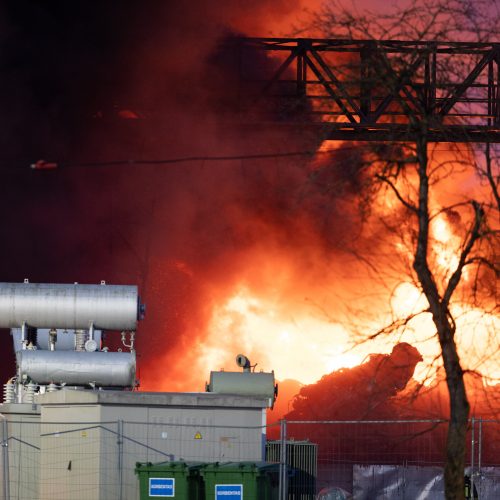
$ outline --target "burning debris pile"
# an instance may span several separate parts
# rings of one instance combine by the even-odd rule
[[[416,366],[423,360],[417,349],[406,343],[397,343],[389,355],[373,354],[363,363],[352,368],[343,368],[324,376],[315,383],[301,387],[293,397],[289,391],[281,395],[288,401],[281,401],[280,406],[269,412],[270,423],[276,424],[281,417],[288,421],[287,436],[292,439],[301,440],[306,439],[319,445],[319,458],[324,462],[335,461],[335,457],[347,457],[357,463],[381,463],[380,460],[416,462],[426,460],[437,464],[443,462],[449,401],[445,380],[439,378],[426,385],[418,383],[413,377]],[[500,447],[500,438],[498,425],[488,425],[488,419],[495,419],[500,411],[500,385],[487,386],[481,377],[470,373],[466,378],[467,389],[471,403],[471,415],[480,417],[486,421],[482,426],[482,457],[485,463],[496,463]],[[268,428],[268,436],[272,439],[279,439],[279,428],[275,425]],[[287,381],[284,388],[297,388],[298,384]],[[414,424],[402,425],[394,422],[414,421]]]
[[[405,388],[412,378],[416,365],[423,359],[418,350],[407,343],[398,343],[389,355],[377,354],[372,354],[367,361],[356,367],[342,369],[324,376],[316,383],[302,387],[293,400],[293,409],[284,417],[290,420],[360,420],[374,418],[388,417],[393,414],[385,415],[388,402]]]

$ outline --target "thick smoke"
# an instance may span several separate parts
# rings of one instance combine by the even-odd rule
[[[44,2],[16,2],[2,8],[2,53],[0,161],[2,222],[1,281],[11,281],[96,283],[103,279],[110,283],[138,284],[147,307],[146,319],[140,326],[138,338],[139,375],[145,390],[202,390],[202,379],[219,366],[206,366],[201,375],[196,361],[215,307],[224,303],[241,285],[264,297],[278,295],[285,307],[303,305],[311,296],[318,310],[328,309],[329,321],[338,321],[336,295],[347,302],[358,293],[373,307],[381,299],[353,278],[357,255],[343,253],[355,241],[359,252],[368,247],[385,270],[383,258],[395,260],[376,233],[385,229],[374,224],[366,240],[360,239],[361,226],[356,204],[357,193],[363,189],[362,155],[356,145],[319,157],[277,157],[264,160],[244,159],[248,154],[316,150],[322,140],[317,131],[255,126],[235,109],[245,95],[235,78],[231,57],[219,50],[219,42],[236,33],[259,37],[291,32],[293,23],[299,22],[303,6],[314,7],[310,1],[258,1],[252,2],[199,0],[195,2]],[[189,158],[201,159],[167,164],[123,164],[112,166],[77,166],[87,162]],[[3,380],[15,372],[9,336],[1,333]],[[40,159],[58,161],[61,167],[54,171],[31,171],[29,164]],[[221,339],[231,358],[241,349],[236,340]],[[254,54],[253,64],[265,72],[269,60]],[[244,158],[227,161],[211,161],[208,157],[225,155]],[[269,358],[266,352],[244,352],[253,359]],[[395,222],[408,217],[392,208]],[[327,309],[322,299],[330,296]]]
[[[77,167],[84,162],[242,154],[315,148],[319,140],[275,131],[236,133],[233,127],[220,128],[221,107],[234,92],[235,81],[217,56],[219,41],[230,33],[269,35],[288,31],[301,13],[302,2],[253,2],[250,17],[247,2],[151,2],[138,6],[136,2],[70,2],[20,2],[2,7],[3,76],[1,86],[2,117],[1,156],[3,232],[2,281],[83,282],[138,283],[148,306],[148,318],[141,326],[142,337],[138,342],[140,370],[147,388],[159,388],[156,372],[162,373],[163,388],[175,387],[175,380],[157,364],[158,355],[174,352],[179,359],[202,337],[214,303],[229,294],[255,246],[288,246],[299,255],[304,232],[314,234],[314,214],[305,215],[297,202],[308,173],[300,163],[281,160],[216,162],[198,161],[155,166],[133,165]],[[40,158],[59,162],[60,168],[49,172],[30,171],[29,165]],[[7,363],[3,378],[13,373],[10,340],[5,333],[1,340]]]

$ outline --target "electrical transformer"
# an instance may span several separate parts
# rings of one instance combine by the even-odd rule
[[[24,283],[0,283],[0,328],[10,328],[16,355],[17,373],[4,385],[4,403],[32,402],[35,394],[54,391],[66,387],[130,389],[136,387],[136,358],[134,345],[137,323],[144,313],[144,305],[140,302],[137,286],[109,285],[104,282],[96,285],[78,284],[34,284],[25,279]],[[123,348],[113,353],[104,345],[105,331],[120,331]]]

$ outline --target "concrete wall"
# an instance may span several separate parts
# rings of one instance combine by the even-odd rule
[[[209,393],[142,393],[138,392],[62,390],[36,397],[40,413],[38,426],[36,472],[33,476],[38,495],[25,497],[46,500],[111,500],[139,498],[138,479],[134,472],[136,462],[158,462],[175,460],[198,461],[234,461],[245,460],[260,461],[264,459],[266,401],[253,398]],[[11,463],[11,483],[24,474],[25,466],[21,463],[14,473]],[[16,429],[15,433],[23,433],[23,429]]]

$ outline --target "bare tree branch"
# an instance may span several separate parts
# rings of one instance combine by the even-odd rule
[[[418,213],[418,210],[416,206],[404,199],[397,188],[391,180],[387,177],[381,174],[376,174],[375,177],[388,185],[392,190],[398,199],[404,206],[410,210],[415,213]]]
[[[446,288],[442,301],[444,307],[448,308],[450,299],[460,280],[465,263],[475,243],[481,236],[480,229],[484,219],[484,212],[480,204],[475,201],[470,201],[474,211],[474,222],[472,230],[470,231],[468,239],[460,255],[459,261],[456,268],[451,277]]]

